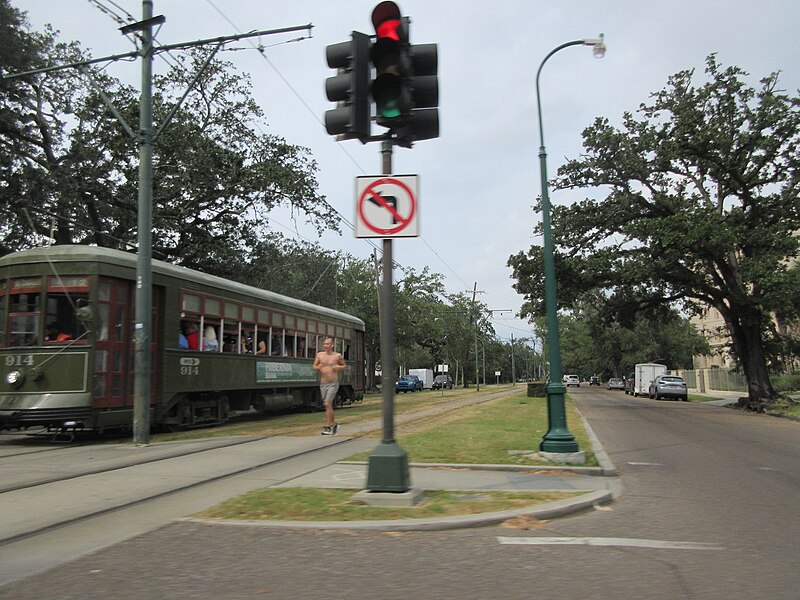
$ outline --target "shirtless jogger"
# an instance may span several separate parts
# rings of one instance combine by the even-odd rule
[[[326,338],[323,343],[323,351],[317,353],[314,363],[313,369],[320,372],[320,389],[323,402],[326,412],[326,424],[323,428],[322,435],[335,435],[339,427],[334,420],[334,414],[333,403],[339,389],[338,372],[346,368],[342,355],[333,351],[334,344],[332,338]]]

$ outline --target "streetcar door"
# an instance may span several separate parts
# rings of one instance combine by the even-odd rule
[[[134,402],[134,347],[133,334],[135,314],[135,287],[132,281],[106,278],[100,278],[97,307],[98,324],[96,328],[94,386],[94,405],[98,408],[132,407]],[[159,288],[153,288],[153,303],[151,357],[151,404],[157,396],[156,382],[157,348],[158,316]]]
[[[130,388],[129,366],[131,362],[130,352],[131,320],[133,285],[130,281],[101,278],[98,291],[96,336],[93,404],[98,408],[109,408],[120,407],[132,404],[130,397],[132,393]]]

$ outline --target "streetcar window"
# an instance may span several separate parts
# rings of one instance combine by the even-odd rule
[[[255,310],[253,307],[243,306],[242,309],[242,320],[248,322],[255,322]]]
[[[316,321],[309,320],[307,324],[307,331],[311,333],[316,333],[317,331],[317,325]]]
[[[270,354],[273,356],[286,356],[285,349],[283,343],[284,342],[283,337],[284,332],[282,328],[278,327],[273,327],[271,333],[271,349]]]
[[[306,351],[306,334],[297,334],[297,352],[296,356],[300,358],[307,358]]]
[[[345,361],[349,361],[350,359],[350,350],[351,346],[350,341],[345,340],[347,341],[344,341],[344,345],[342,354]]]
[[[11,312],[30,313],[39,311],[39,292],[33,293],[25,293],[15,294],[11,296]]]
[[[315,357],[317,352],[316,335],[310,333],[306,334],[308,347],[307,352],[308,357]]]
[[[334,342],[334,346],[335,352],[341,353],[343,352],[342,345],[342,341],[340,338],[336,338]]]
[[[270,311],[258,309],[258,320],[259,324],[269,325],[270,323],[269,312]]]
[[[182,308],[183,311],[196,313],[200,312],[200,299],[198,296],[184,293],[183,297]]]
[[[10,346],[27,346],[36,345],[38,340],[38,334],[39,314],[11,314],[9,321],[11,337],[10,342]]]
[[[240,352],[246,354],[253,354],[255,351],[255,337],[254,332],[255,326],[250,323],[243,323],[241,327],[241,339]]]
[[[258,355],[267,355],[269,346],[269,328],[267,327],[263,329],[257,328],[255,337],[257,341],[255,345],[255,353]]]
[[[306,319],[302,318],[298,318],[297,321],[297,330],[300,331],[307,331],[307,328]]]
[[[283,319],[283,315],[279,313],[273,313],[272,316],[272,324],[281,327],[284,325]]]
[[[221,304],[219,300],[211,298],[205,298],[205,314],[217,316],[221,316]]]
[[[47,325],[57,324],[60,329],[58,338],[52,339],[46,339],[46,341],[56,341],[75,340],[85,337],[86,329],[85,324],[77,319],[76,310],[79,306],[85,306],[88,302],[88,295],[84,293],[57,293],[49,292],[46,301],[46,315],[45,320]],[[53,336],[52,331],[49,337]]]
[[[225,319],[238,320],[239,316],[239,305],[234,303],[226,302],[224,304],[224,315]]]
[[[230,323],[226,321],[223,327],[223,338],[222,351],[229,353],[239,353],[239,331],[237,323]]]
[[[294,332],[287,331],[285,335],[284,350],[284,356],[289,356],[293,357],[296,356],[295,343],[296,338]]]
[[[336,337],[335,326],[331,324],[327,324],[327,337],[335,338]]]

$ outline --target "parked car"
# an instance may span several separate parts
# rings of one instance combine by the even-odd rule
[[[423,389],[423,384],[417,375],[406,375],[401,377],[396,381],[395,388],[396,393],[401,391],[405,393],[409,392],[420,391]]]
[[[659,400],[663,398],[676,398],[683,401],[688,401],[688,392],[686,382],[682,377],[674,375],[659,375],[649,384],[648,396],[652,399]]]
[[[434,379],[432,385],[432,389],[453,389],[453,382],[449,375],[437,375]]]
[[[580,387],[580,378],[576,375],[567,375],[566,380],[566,386],[569,387],[571,386]]]
[[[599,378],[596,376],[591,376],[589,382],[589,384],[590,386],[595,385],[599,386],[600,384]]]
[[[625,382],[620,378],[610,378],[607,383],[607,390],[625,390]]]

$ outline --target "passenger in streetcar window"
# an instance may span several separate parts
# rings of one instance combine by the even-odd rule
[[[182,331],[179,331],[179,348],[182,349],[188,349],[188,341],[186,337]]]
[[[217,337],[216,330],[210,325],[205,327],[204,333],[203,344],[203,349],[206,351],[219,351],[219,343]]]
[[[187,341],[187,348],[190,350],[199,350],[199,330],[198,326],[196,322],[189,321],[185,323],[184,328],[184,334]]]
[[[60,323],[54,321],[50,323],[47,327],[45,338],[46,341],[55,342],[63,342],[71,340],[71,336],[67,333],[61,331]]]
[[[267,346],[266,341],[262,338],[258,341],[256,354],[259,355],[263,355],[267,354]]]

